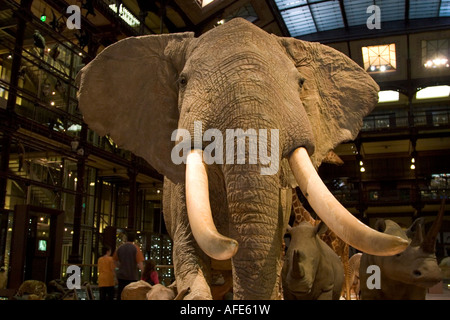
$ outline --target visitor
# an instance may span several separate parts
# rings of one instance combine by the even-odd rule
[[[134,243],[135,239],[134,233],[128,232],[127,235],[127,241],[118,248],[114,253],[113,258],[116,262],[116,266],[118,267],[117,275],[118,285],[118,291],[117,300],[121,300],[121,294],[123,290],[127,285],[131,283],[139,280],[138,269],[143,270],[143,264],[144,258],[142,252],[138,246]]]
[[[115,277],[115,263],[111,255],[112,249],[108,246],[104,246],[102,249],[102,256],[98,260],[97,264],[98,268],[98,283],[100,298],[100,300],[114,300],[114,288],[116,280]]]
[[[144,269],[142,273],[141,280],[143,280],[147,282],[152,285],[159,284],[159,279],[157,271],[155,269],[156,265],[153,260],[147,260],[145,263]]]

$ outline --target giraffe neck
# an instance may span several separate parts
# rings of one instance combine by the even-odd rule
[[[304,207],[298,197],[295,189],[293,189],[292,196],[292,204],[295,216],[295,220],[293,225],[294,227],[301,223],[301,222],[305,221],[313,225],[316,225],[316,221]]]

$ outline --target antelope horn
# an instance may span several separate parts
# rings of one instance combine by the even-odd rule
[[[231,258],[237,252],[238,244],[235,240],[224,236],[219,233],[216,228],[213,221],[209,199],[208,177],[205,164],[203,162],[203,152],[200,150],[192,150],[187,157],[186,168],[186,202],[189,222],[193,235],[199,246],[207,255],[217,260],[226,260]]]
[[[395,255],[405,250],[409,243],[409,241],[396,236],[389,235],[376,231],[362,223],[342,206],[331,193],[324,184],[315,169],[305,148],[301,147],[293,151],[289,159],[290,166],[302,192],[309,202],[311,206],[330,229],[342,240],[355,248],[372,255],[385,256]]]
[[[442,200],[440,209],[436,218],[432,225],[428,231],[424,241],[423,242],[421,246],[422,250],[425,252],[430,253],[434,253],[435,251],[435,246],[436,238],[438,234],[441,227],[444,215],[445,209],[445,203],[446,199],[444,197]]]
[[[424,240],[423,236],[423,232],[424,218],[422,217],[417,219],[416,219],[406,232],[407,237],[411,239],[412,239],[410,246],[421,246]]]

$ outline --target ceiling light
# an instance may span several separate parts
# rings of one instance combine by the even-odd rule
[[[385,72],[386,70],[386,66],[382,65],[384,66],[380,66],[380,70],[381,72]]]
[[[361,167],[360,170],[360,172],[365,172],[365,168],[363,167]]]
[[[212,3],[214,0],[201,0],[199,1],[198,1],[200,6],[203,8],[204,7]]]
[[[140,23],[139,19],[126,8],[122,5],[118,9],[116,5],[117,4],[110,4],[109,7],[112,10],[116,13],[118,13],[121,19],[125,21],[128,25],[132,27],[138,26],[141,24]]]
[[[449,67],[448,60],[447,58],[443,57],[439,58],[438,58],[431,60],[429,60],[423,65],[427,68],[433,68],[444,67]]]
[[[378,102],[381,103],[386,102],[390,102],[399,101],[399,93],[398,91],[390,90],[384,90],[386,91],[382,91],[378,92],[378,96],[379,98]]]
[[[410,168],[411,170],[415,170],[415,165],[413,164],[411,164]]]
[[[426,99],[441,98],[445,98],[449,97],[450,93],[450,86],[446,85],[441,85],[443,86],[433,86],[427,87],[418,91],[416,94],[416,99]]]

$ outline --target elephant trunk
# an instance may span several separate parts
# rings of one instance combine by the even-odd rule
[[[285,226],[285,222],[279,211],[279,175],[260,175],[261,168],[259,165],[245,164],[247,165],[225,165],[223,170],[227,194],[227,199],[230,216],[229,232],[231,237],[237,240],[240,248],[232,259],[233,273],[233,286],[234,299],[275,299],[279,298],[277,289],[281,267],[281,257],[280,253]]]
[[[311,162],[310,158],[305,148],[299,148],[294,150],[289,159],[290,166],[302,192],[308,200],[311,206],[330,229],[342,240],[355,248],[372,255],[385,256],[390,256],[404,251],[410,242],[401,238],[376,231],[363,224],[342,206],[329,191],[320,178]]]

